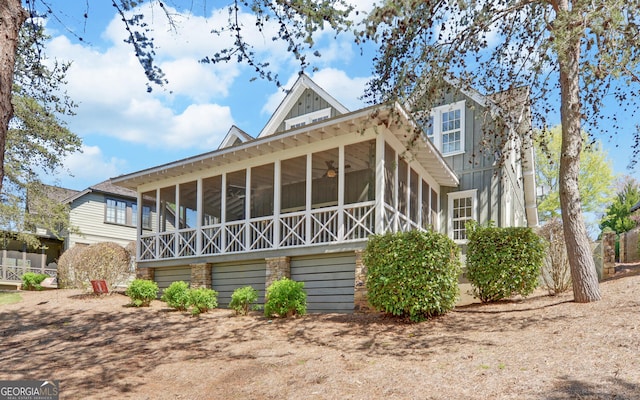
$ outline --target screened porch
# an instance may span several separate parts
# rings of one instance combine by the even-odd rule
[[[372,139],[227,172],[140,193],[139,236],[138,260],[162,260],[336,244],[340,243],[365,241],[371,234],[437,227],[437,217],[439,210],[438,195],[439,189],[417,163],[409,163],[389,144],[380,138]]]

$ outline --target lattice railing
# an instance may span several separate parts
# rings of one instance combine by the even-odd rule
[[[252,219],[249,223],[250,247],[249,245],[250,250],[261,250],[274,248],[274,227],[275,223],[273,217],[265,217],[267,218]]]
[[[211,254],[218,254],[223,252],[222,234],[223,230],[222,231],[220,224],[215,226],[209,226],[202,228],[202,239],[203,243],[202,248],[202,254],[208,255]]]
[[[156,258],[156,235],[140,236],[140,255],[139,260],[152,260]]]
[[[197,229],[185,229],[179,231],[178,234],[179,241],[178,246],[178,256],[180,257],[193,256],[197,254]]]
[[[225,225],[226,240],[225,251],[229,253],[246,251],[247,247],[245,242],[245,238],[246,224],[243,220],[239,222],[229,223]]]
[[[301,246],[305,244],[306,228],[306,223],[305,212],[298,212],[294,213],[283,214],[280,218],[280,223],[281,239],[279,243],[279,247],[286,247]]]
[[[375,231],[375,202],[368,203],[350,206],[346,206],[344,210],[344,240],[349,240],[366,239],[369,235],[373,235]]]
[[[162,233],[158,235],[158,251],[159,249],[158,256],[160,258],[172,258],[176,256],[175,249],[175,237],[176,237],[174,233]]]
[[[335,207],[312,210],[310,215],[311,223],[311,237],[310,244],[328,243],[338,241],[338,211]]]

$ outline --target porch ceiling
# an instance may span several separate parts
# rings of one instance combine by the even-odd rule
[[[182,175],[218,168],[232,163],[236,163],[256,157],[276,153],[281,151],[330,139],[377,126],[385,126],[391,130],[402,143],[406,143],[408,129],[416,125],[400,106],[396,105],[397,115],[391,116],[392,109],[388,106],[374,106],[327,120],[322,121],[278,134],[256,139],[239,145],[214,151],[166,164],[113,178],[112,183],[119,186],[135,190],[141,185],[178,177]],[[410,148],[415,160],[423,166],[441,186],[458,186],[458,178],[429,140],[422,136]]]

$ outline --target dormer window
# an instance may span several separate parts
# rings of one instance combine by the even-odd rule
[[[285,130],[293,129],[324,120],[329,119],[331,115],[331,107],[309,113],[285,120]]]

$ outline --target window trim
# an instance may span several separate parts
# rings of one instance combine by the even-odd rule
[[[285,120],[285,130],[297,128],[317,122],[330,118],[331,114],[331,107],[327,108],[305,114]]]
[[[134,212],[134,206],[138,204],[134,201],[133,201],[115,197],[105,197],[104,204],[104,222],[105,224],[137,228],[137,213]],[[109,201],[113,201],[116,204],[121,203],[125,203],[124,212],[124,223],[117,222],[117,212],[114,216],[116,220],[112,221],[108,220],[109,205]],[[149,212],[151,216],[152,211],[151,207],[147,206],[142,206],[149,208]],[[148,230],[150,229],[146,227],[141,228]],[[117,206],[113,208],[117,210]]]
[[[429,138],[444,157],[448,157],[465,153],[466,102],[465,99],[457,102],[447,104],[433,108],[427,119],[431,124],[430,130],[426,127],[423,128],[426,137]],[[443,135],[442,124],[443,114],[460,109],[460,150],[451,151],[446,153],[443,150]]]
[[[473,220],[477,221],[477,189],[473,189],[469,190],[453,192],[448,193],[448,236],[455,242],[459,244],[464,244],[468,242],[468,239],[454,239],[453,224],[453,204],[455,199],[471,198],[471,217],[464,221]],[[461,221],[461,218],[456,219]],[[466,227],[465,230],[466,233]]]

